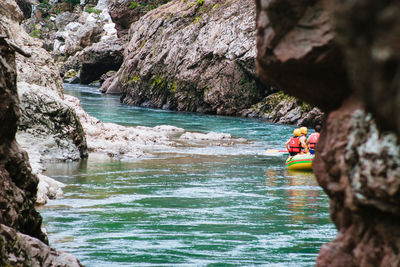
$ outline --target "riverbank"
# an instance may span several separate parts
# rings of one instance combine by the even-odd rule
[[[121,104],[117,96],[101,95],[93,88],[76,85],[68,85],[65,90],[66,94],[72,94],[80,99],[81,105],[91,115],[105,122],[135,127],[141,125],[152,128],[163,123],[187,130],[171,138],[175,145],[154,150],[145,150],[148,154],[133,160],[117,160],[113,158],[89,158],[81,162],[67,162],[48,165],[46,174],[66,184],[64,198],[51,201],[40,209],[52,243],[59,249],[67,250],[78,256],[82,263],[89,266],[156,265],[162,264],[171,265],[246,265],[279,264],[290,265],[293,261],[299,266],[310,266],[314,261],[321,244],[331,239],[336,233],[329,220],[327,198],[315,181],[312,173],[288,173],[284,165],[285,157],[265,155],[265,148],[280,147],[293,131],[293,126],[278,124],[268,124],[256,119],[209,115],[134,107]],[[230,134],[234,139],[248,141],[232,145],[210,140],[181,140],[193,134],[204,137],[210,132]]]
[[[216,146],[231,147],[237,144],[247,142],[242,138],[234,138],[229,134],[208,132],[210,133],[198,133],[187,131],[185,129],[169,125],[160,125],[153,127],[135,126],[137,127],[119,125],[114,123],[105,123],[98,119],[88,114],[82,107],[79,100],[73,96],[65,94],[62,102],[76,113],[82,126],[86,141],[90,158],[105,159],[110,158],[118,160],[123,160],[127,161],[151,155],[149,151],[166,150],[173,151],[175,148],[185,146],[204,146],[210,143]],[[39,177],[40,181],[38,186],[37,203],[41,205],[46,204],[49,199],[55,199],[63,196],[62,187],[65,185],[42,174],[46,169],[44,165],[50,162],[59,162],[68,160],[70,156],[63,151],[59,151],[51,158],[44,148],[47,145],[42,142],[31,143],[30,136],[23,132],[19,132],[17,137],[21,145],[28,153],[33,172]]]

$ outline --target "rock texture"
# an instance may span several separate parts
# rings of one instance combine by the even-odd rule
[[[398,115],[400,111],[400,67],[399,63],[400,59],[400,3],[394,0],[382,2],[376,1],[357,0],[350,3],[338,3],[331,1],[329,6],[331,11],[335,17],[335,24],[338,34],[338,42],[342,45],[344,53],[346,56],[346,64],[349,70],[348,74],[352,88],[361,98],[368,111],[372,112],[379,126],[384,130],[390,130],[396,132],[400,137],[400,118]]]
[[[148,0],[142,1],[122,0],[118,0],[112,2],[110,6],[110,14],[112,19],[116,26],[116,30],[118,31],[118,37],[122,37],[128,34],[129,29],[132,23],[138,20],[142,16],[150,10],[163,4],[168,2],[170,0]]]
[[[21,55],[16,56],[18,84],[21,103],[21,119],[17,138],[22,147],[27,150],[33,167],[33,172],[43,178],[40,174],[43,169],[42,162],[49,159],[69,160],[87,156],[87,151],[84,133],[74,112],[63,104],[63,88],[59,72],[50,55],[43,49],[40,41],[28,35],[23,29],[20,23],[23,16],[14,1],[9,0],[2,3],[0,11],[0,34],[6,34],[12,42],[31,55],[31,57],[25,57]],[[58,191],[59,187],[54,188],[49,185],[57,183],[47,183],[47,179],[40,184],[42,189],[49,188],[46,195],[39,195],[37,200],[46,199],[55,195],[52,191]],[[39,189],[39,193],[45,192]]]
[[[399,226],[400,176],[399,117],[396,112],[398,108],[400,52],[399,39],[399,22],[400,4],[396,1],[374,1],[360,0],[339,2],[331,0],[293,2],[281,0],[274,1],[257,1],[257,22],[258,72],[264,82],[273,82],[288,93],[296,95],[326,111],[330,111],[322,131],[313,168],[319,183],[330,198],[330,208],[331,218],[338,230],[337,238],[330,243],[323,245],[317,260],[317,266],[400,266],[400,237]]]
[[[86,48],[79,53],[79,60],[81,64],[80,73],[80,79],[82,84],[88,84],[94,81],[99,80],[101,76],[109,71],[117,71],[121,65],[123,61],[123,49],[124,51],[123,43],[119,40],[110,40],[93,44],[92,46]]]
[[[400,189],[400,148],[397,144],[397,136],[393,133],[380,133],[372,116],[364,111],[360,101],[355,98],[347,99],[342,107],[330,113],[320,141],[318,145],[319,155],[315,160],[314,171],[318,176],[319,182],[331,199],[331,210],[332,218],[339,231],[338,237],[332,242],[322,246],[317,262],[317,266],[396,266],[400,264],[399,246],[400,235],[398,217],[400,213],[399,203]]]
[[[20,114],[18,106],[18,98],[16,84],[16,80],[15,59],[14,52],[5,42],[0,39],[0,93],[1,97],[0,116],[0,122],[2,126],[0,132],[0,182],[1,186],[0,195],[0,222],[21,232],[37,238],[47,243],[47,237],[42,232],[40,228],[41,222],[41,218],[34,208],[36,188],[39,179],[31,174],[29,165],[26,153],[20,149],[15,140],[15,135],[17,128],[17,121]],[[4,30],[1,24],[0,30]]]
[[[76,258],[70,254],[52,249],[44,243],[39,240],[28,235],[23,234],[14,230],[14,229],[1,224],[0,225],[0,266],[46,266],[69,267],[80,267],[82,266]]]
[[[41,217],[34,207],[38,180],[31,172],[26,152],[20,149],[15,139],[15,134],[17,130],[17,122],[20,115],[18,103],[15,55],[14,50],[20,50],[12,46],[5,38],[0,37],[0,121],[2,126],[0,130],[0,266],[80,266],[79,261],[73,256],[54,251],[47,246],[47,237],[41,230]],[[5,18],[9,19],[12,13],[4,14],[0,11],[1,15],[0,28],[0,34],[9,33],[3,23]],[[2,1],[2,8],[6,7],[10,10],[18,11],[15,1]]]
[[[77,115],[74,110],[64,103],[62,99],[55,92],[42,87],[24,83],[18,83],[18,90],[21,101],[20,106],[23,111],[19,123],[19,139],[22,145],[32,153],[40,153],[40,161],[61,160],[77,160],[88,156],[85,135],[81,124]],[[32,139],[36,141],[33,144]]]
[[[257,46],[258,54],[257,58],[258,74],[263,81],[276,87],[313,105],[317,105],[324,111],[329,111],[339,107],[343,100],[352,93],[347,82],[347,74],[344,68],[343,54],[334,39],[335,34],[328,13],[324,8],[321,0],[317,1],[303,1],[273,0],[271,1],[257,1]]]
[[[324,114],[319,109],[308,104],[303,101],[287,95],[282,92],[277,92],[266,97],[260,102],[241,112],[241,116],[255,118],[260,118],[269,122],[284,124],[295,124],[299,126],[315,127],[317,125],[322,125],[324,118]]]
[[[77,111],[83,126],[85,130],[88,147],[91,157],[108,157],[120,159],[129,159],[136,158],[148,155],[148,151],[164,149],[169,151],[173,151],[178,147],[192,145],[200,147],[207,145],[212,141],[214,146],[232,146],[238,143],[246,142],[246,140],[234,138],[231,135],[222,133],[211,133],[205,134],[199,133],[187,132],[183,129],[167,125],[162,125],[154,127],[145,127],[141,126],[133,127],[128,127],[110,123],[104,123],[86,113],[81,107],[78,99],[72,96],[66,96],[66,100],[69,106]]]
[[[259,101],[266,95],[267,89],[259,84],[254,75],[255,43],[254,26],[254,3],[249,0],[239,1],[173,1],[147,13],[130,27],[130,41],[124,55],[124,62],[120,69],[113,79],[105,82],[102,88],[103,92],[120,92],[122,101],[127,104],[176,110],[233,115]]]

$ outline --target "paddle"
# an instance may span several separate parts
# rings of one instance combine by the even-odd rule
[[[269,154],[284,153],[288,153],[288,151],[286,150],[269,149],[265,151],[267,152],[265,153]]]

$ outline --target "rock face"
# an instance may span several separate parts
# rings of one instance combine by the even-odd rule
[[[18,136],[22,146],[28,148],[31,154],[37,152],[43,156],[39,157],[42,161],[59,160],[77,160],[88,156],[85,135],[79,119],[74,110],[64,103],[62,99],[55,93],[43,87],[33,85],[25,83],[18,83],[18,87],[19,95],[21,100],[20,105],[22,112],[19,122],[19,131]],[[34,138],[34,143],[31,142]]]
[[[63,160],[76,159],[87,156],[87,150],[85,136],[75,113],[63,103],[63,91],[62,82],[58,69],[55,65],[49,53],[44,50],[40,41],[28,35],[23,29],[20,23],[23,17],[14,1],[7,0],[0,10],[0,34],[6,34],[12,42],[31,55],[31,57],[25,57],[21,55],[16,56],[18,84],[21,103],[21,120],[17,139],[19,143],[28,153],[33,171],[41,180],[44,176],[40,175],[43,170],[42,162],[49,159]],[[49,197],[57,195],[53,191],[58,192],[59,187],[54,188],[46,180],[40,183],[42,189],[49,188],[45,195],[39,195],[38,200],[45,200]],[[39,194],[45,191],[39,189]]]
[[[346,64],[351,71],[348,72],[349,77],[352,88],[361,98],[368,111],[372,112],[379,126],[384,130],[390,130],[395,132],[400,136],[400,98],[400,67],[399,63],[400,53],[399,43],[400,29],[400,3],[392,0],[384,3],[364,0],[358,0],[351,3],[331,3],[330,7],[335,16],[336,26],[338,34],[338,42],[342,45],[346,58]]]
[[[102,88],[103,92],[120,92],[122,101],[127,104],[176,110],[233,115],[259,101],[266,95],[267,89],[259,84],[254,75],[255,43],[254,26],[254,3],[249,0],[239,1],[173,1],[149,12],[132,25],[130,30],[131,34],[129,44],[125,51],[123,64],[113,79],[105,82]]]
[[[142,1],[122,0],[118,0],[112,2],[110,6],[110,14],[112,19],[116,26],[118,33],[118,37],[122,37],[128,34],[129,29],[132,23],[136,21],[147,12],[152,9],[158,6],[168,2],[170,0],[148,0]]]
[[[122,42],[113,40],[109,40],[93,44],[92,46],[86,48],[79,53],[79,57],[81,64],[80,75],[80,79],[82,84],[88,84],[94,81],[99,80],[101,76],[109,71],[114,70],[114,71],[118,70],[121,65],[123,61],[123,52],[124,48]]]
[[[295,124],[299,126],[315,127],[317,125],[322,125],[324,118],[324,114],[319,109],[308,104],[303,101],[287,95],[282,92],[277,92],[266,97],[260,102],[250,107],[249,109],[242,111],[241,115],[245,117],[258,118],[274,123],[287,124]]]
[[[16,81],[16,66],[14,49],[4,38],[0,38],[0,93],[1,97],[0,106],[0,122],[2,126],[0,132],[0,266],[80,266],[79,261],[73,256],[54,251],[47,246],[47,237],[41,230],[41,217],[34,207],[38,180],[31,172],[26,152],[20,149],[15,139],[15,134],[17,130],[17,122],[20,115],[18,104],[18,99]],[[15,1],[6,1],[1,4],[12,10],[17,10]],[[8,33],[4,24],[0,22],[0,34]],[[10,15],[1,14],[2,22],[13,13],[6,12]]]
[[[39,240],[28,235],[22,234],[7,226],[0,224],[0,246],[1,250],[0,255],[0,266],[48,266],[71,267],[80,267],[82,266],[76,258],[70,254],[52,249],[44,243]]]
[[[350,1],[338,3],[330,0],[294,2],[279,0],[273,1],[257,1],[257,54],[258,73],[264,82],[273,82],[288,93],[296,95],[326,111],[330,111],[322,131],[313,168],[319,183],[330,198],[330,208],[331,218],[338,230],[338,236],[333,242],[323,245],[317,260],[317,266],[398,266],[400,262],[400,234],[399,230],[400,200],[400,176],[399,117],[396,112],[398,108],[400,48],[398,44],[400,3],[393,1],[378,2],[363,0]]]
[[[0,132],[0,177],[1,188],[0,193],[0,223],[16,229],[21,232],[37,238],[47,243],[47,237],[42,232],[40,228],[41,222],[41,218],[34,208],[36,188],[39,179],[31,174],[29,165],[26,153],[20,149],[15,140],[15,135],[17,128],[17,121],[20,114],[18,106],[18,100],[16,84],[16,76],[14,51],[0,38],[0,91],[1,95],[0,120],[2,126]]]
[[[317,262],[317,266],[396,266],[400,264],[399,246],[400,235],[398,217],[400,213],[399,203],[400,187],[400,148],[397,144],[397,136],[393,133],[380,133],[372,116],[364,111],[360,101],[355,98],[347,99],[342,107],[329,114],[323,134],[318,144],[319,156],[315,159],[314,170],[318,177],[319,182],[331,199],[331,214],[334,222],[339,231],[338,237],[332,242],[322,246]]]
[[[286,0],[273,0],[271,1],[257,1],[257,45],[258,53],[257,58],[258,74],[263,81],[276,87],[313,105],[317,105],[324,111],[329,111],[338,107],[347,96],[351,94],[351,90],[345,82],[347,78],[347,74],[344,69],[343,54],[334,40],[335,36],[328,12],[323,8],[322,1],[300,1],[294,2]]]

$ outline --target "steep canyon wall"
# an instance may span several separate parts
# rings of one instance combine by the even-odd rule
[[[15,48],[11,46],[3,35],[0,39],[0,94],[1,98],[0,113],[0,122],[2,126],[0,132],[0,266],[80,266],[79,260],[68,254],[56,251],[47,246],[47,236],[41,231],[41,217],[34,207],[35,203],[38,179],[31,171],[26,152],[20,148],[15,139],[17,128],[17,122],[20,115],[17,90],[17,75],[15,57]],[[1,33],[5,31],[4,25],[0,24]],[[13,7],[13,3],[8,3]]]
[[[397,112],[399,108],[400,60],[399,24],[400,4],[395,1],[371,1],[361,0],[342,2],[328,1],[291,1],[281,0],[263,1],[257,0],[257,71],[264,83],[272,83],[286,92],[303,99],[329,113],[324,125],[313,168],[319,183],[330,198],[330,209],[331,217],[338,230],[338,235],[335,240],[322,246],[317,262],[317,266],[398,266],[400,262],[399,206],[400,202],[400,149],[398,145],[399,127]]]

